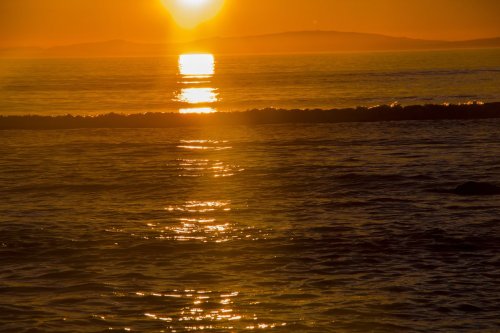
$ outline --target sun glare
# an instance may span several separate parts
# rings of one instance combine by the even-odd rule
[[[217,15],[222,8],[224,0],[161,0],[179,26],[188,29],[193,28],[202,23],[211,19]]]
[[[209,2],[211,1],[209,0],[178,0],[183,6],[192,7],[197,7],[205,5]]]
[[[213,103],[218,101],[216,90],[215,88],[184,88],[181,92],[177,97],[178,101],[191,104]]]
[[[214,109],[210,107],[202,107],[198,108],[184,108],[179,110],[179,113],[182,114],[207,114],[214,113],[218,112]]]
[[[214,103],[219,101],[218,93],[216,88],[210,87],[211,83],[211,79],[215,73],[215,59],[213,54],[184,54],[179,56],[178,67],[181,81],[180,82],[183,86],[176,95],[174,100],[188,106],[180,109],[180,113],[184,114],[191,113],[213,113],[217,111],[212,107]]]
[[[187,77],[196,77],[200,78],[214,75],[215,69],[215,60],[213,54],[184,54],[179,57],[179,71],[181,75]]]

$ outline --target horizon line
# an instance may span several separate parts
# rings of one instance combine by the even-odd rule
[[[482,40],[499,39],[500,36],[482,37],[467,39],[447,40],[449,39],[431,39],[403,36],[391,35],[373,32],[346,31],[338,30],[324,30],[318,29],[316,30],[293,30],[256,34],[225,36],[220,35],[209,37],[194,39],[186,41],[142,41],[119,38],[115,38],[89,41],[63,43],[59,44],[55,44],[48,46],[27,45],[19,46],[1,46],[0,50],[25,49],[35,49],[48,50],[59,47],[65,47],[81,45],[98,44],[113,42],[123,42],[142,45],[178,45],[187,44],[216,39],[242,39],[260,37],[273,36],[300,33],[334,33],[353,34],[377,36],[399,39],[404,39],[417,41],[438,42],[448,43],[463,42],[478,41]]]

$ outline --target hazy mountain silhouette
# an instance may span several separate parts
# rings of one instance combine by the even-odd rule
[[[137,57],[144,56],[157,56],[187,52],[211,52],[217,54],[230,54],[301,53],[343,52],[356,51],[427,50],[437,49],[500,48],[500,38],[481,39],[461,41],[449,41],[427,40],[388,36],[375,34],[329,31],[303,31],[243,37],[214,38],[199,40],[187,43],[153,44],[137,43],[120,40],[52,47],[48,49],[32,48],[4,49],[0,51],[0,56],[43,57],[90,57],[123,56]]]
[[[439,49],[468,48],[477,48],[500,47],[500,38],[473,40],[455,42],[415,39],[374,34],[328,31],[305,31],[301,32],[292,32],[235,38],[221,38],[202,40],[185,45],[194,49],[200,48],[208,49],[216,53],[297,53],[308,52],[315,53],[324,52],[369,51],[410,50]]]

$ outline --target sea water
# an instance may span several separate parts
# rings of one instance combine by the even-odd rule
[[[500,124],[499,120],[423,121],[329,124],[290,124],[152,129],[92,129],[0,132],[0,332],[249,332],[498,332],[500,307],[500,198],[496,196],[460,196],[453,193],[455,187],[468,181],[500,183]],[[186,67],[181,74],[178,58],[165,59],[19,60],[2,63],[1,114],[98,114],[112,112],[178,111],[192,103],[178,101],[186,84],[206,90],[189,96],[200,99],[216,95],[207,107],[219,111],[265,107],[304,108],[383,103],[398,100],[408,103],[459,101],[470,99],[499,100],[498,50],[421,53],[214,58],[214,73],[189,75]]]
[[[250,109],[273,108],[300,109],[369,106],[398,102],[404,105],[419,104],[461,103],[473,100],[488,102],[500,101],[500,49],[469,50],[409,52],[350,53],[315,55],[218,56],[195,57],[171,56],[160,58],[51,59],[32,60],[26,59],[3,59],[0,63],[0,115],[25,114],[54,115],[68,114],[79,115],[93,115],[107,113],[177,112],[188,109],[220,111],[244,111]]]
[[[498,120],[458,121],[245,126],[229,128],[113,129],[46,131],[1,131],[0,160],[0,330],[4,332],[102,332],[110,330],[140,332],[239,332],[253,330],[275,332],[492,332],[498,331],[499,296],[500,204],[498,196],[461,197],[450,192],[458,185],[470,180],[496,183],[500,178],[500,133]]]

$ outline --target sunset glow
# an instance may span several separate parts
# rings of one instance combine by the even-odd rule
[[[122,40],[149,43],[188,42],[200,38],[248,36],[293,31],[347,31],[426,39],[457,40],[496,37],[500,35],[500,27],[497,16],[500,11],[500,2],[495,0],[460,1],[454,0],[427,1],[371,0],[342,1],[326,0],[297,1],[281,0],[135,0],[69,0],[2,0],[0,4],[0,48],[29,47],[46,47],[111,40]]]
[[[191,8],[196,7],[203,6],[210,2],[210,0],[178,0],[178,1],[182,6],[191,7]]]
[[[211,19],[219,13],[223,5],[224,0],[162,0],[163,3],[172,16],[176,23],[180,26],[187,29],[191,29],[202,23]]]

